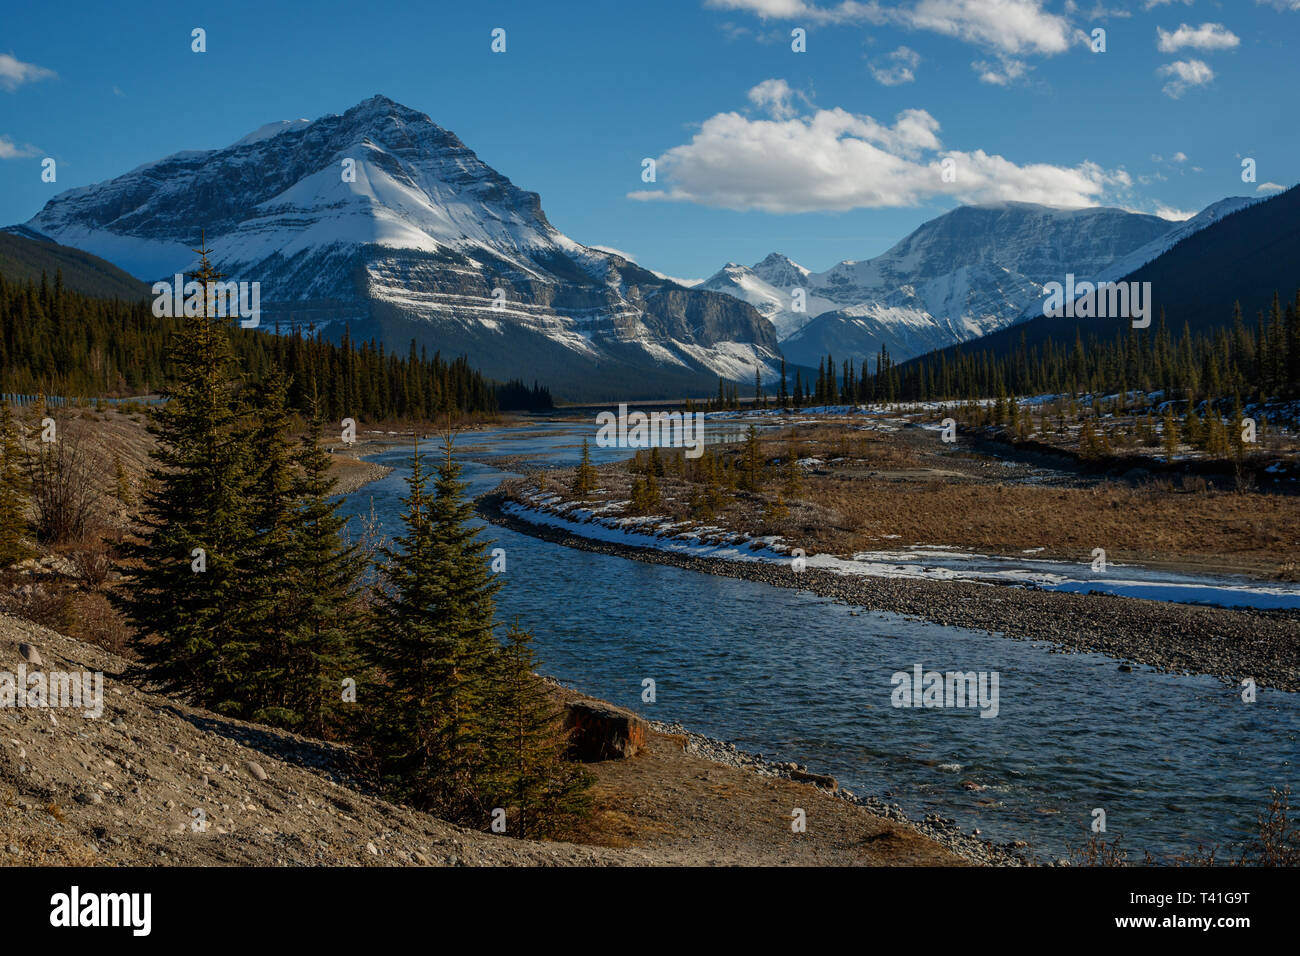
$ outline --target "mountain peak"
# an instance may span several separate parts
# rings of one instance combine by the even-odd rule
[[[195,235],[202,228],[223,272],[260,283],[264,327],[312,327],[335,334],[345,325],[403,347],[413,338],[446,354],[464,354],[486,374],[504,379],[528,372],[571,394],[610,397],[636,380],[673,394],[710,386],[719,375],[746,380],[757,364],[772,374],[777,355],[775,334],[758,311],[727,297],[690,290],[571,240],[547,222],[537,194],[518,187],[427,116],[381,94],[314,121],[279,121],[262,126],[229,148],[178,153],[105,182],[57,194],[26,226],[30,231],[100,255],[148,282],[193,268]]]

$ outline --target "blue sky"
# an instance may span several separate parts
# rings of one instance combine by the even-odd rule
[[[551,222],[578,242],[620,249],[650,268],[681,277],[705,277],[729,260],[751,263],[777,250],[816,270],[880,253],[922,222],[963,202],[1005,198],[1073,205],[1116,205],[1177,218],[1228,195],[1262,194],[1300,181],[1300,0],[914,0],[814,3],[803,0],[671,0],[667,2],[463,3],[314,2],[294,12],[273,3],[232,1],[210,8],[165,3],[9,5],[0,42],[0,223],[24,222],[58,191],[107,179],[176,150],[222,147],[269,121],[337,113],[378,92],[428,114],[522,188],[538,191]],[[41,159],[57,159],[58,183],[41,182]],[[207,30],[207,53],[191,52],[192,28]],[[506,29],[506,53],[491,53],[491,30]],[[1256,183],[1241,181],[1242,157],[1256,160]],[[642,159],[657,160],[655,183],[642,182]],[[1106,30],[1104,54],[1089,49],[1094,28]],[[795,28],[806,32],[806,53],[791,50]],[[956,179],[941,175],[945,157]]]

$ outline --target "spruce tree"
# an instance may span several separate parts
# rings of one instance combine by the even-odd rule
[[[489,803],[510,810],[508,832],[520,838],[550,837],[587,810],[591,802],[587,790],[593,779],[578,766],[564,760],[569,738],[563,727],[563,712],[551,690],[535,673],[537,664],[531,648],[532,635],[516,625],[509,628],[504,645],[495,654],[491,684],[490,710],[497,721],[489,737]]]
[[[756,428],[752,424],[747,427],[746,436],[742,459],[742,471],[741,487],[748,491],[756,493],[761,492],[761,481],[762,463]]]
[[[288,702],[294,728],[319,737],[340,721],[347,704],[343,700],[343,680],[361,681],[357,634],[361,627],[360,584],[366,562],[359,547],[345,542],[343,535],[347,520],[340,512],[342,500],[329,500],[335,493],[329,455],[320,447],[324,424],[315,413],[295,455],[298,472],[292,556],[298,601],[288,644],[290,687]]]
[[[274,370],[258,390],[257,423],[250,440],[257,464],[249,501],[253,531],[245,559],[247,587],[243,635],[229,648],[231,687],[218,709],[256,721],[320,736],[337,723],[342,706],[342,680],[360,678],[354,640],[360,621],[357,592],[364,562],[358,548],[344,543],[342,533],[347,520],[338,514],[339,503],[328,500],[333,491],[329,457],[319,446],[324,424],[313,414],[309,430],[295,448],[289,437],[293,420],[287,401],[289,382]]]
[[[220,712],[263,723],[290,726],[294,723],[284,704],[289,688],[288,636],[295,625],[297,599],[293,548],[296,479],[289,435],[291,420],[287,400],[288,382],[276,370],[256,390],[246,438],[250,452],[247,504],[250,535],[242,548],[239,568],[243,581],[239,635],[225,647],[225,679],[213,707]]]
[[[229,320],[203,314],[187,317],[173,340],[170,358],[171,380],[164,393],[168,400],[153,409],[150,430],[156,440],[141,516],[142,535],[125,547],[133,579],[116,597],[142,639],[138,650],[154,681],[167,691],[182,695],[205,707],[219,701],[229,683],[226,649],[241,634],[244,582],[240,573],[243,549],[250,535],[247,501],[249,453],[242,409],[236,394],[239,383],[229,343]],[[199,271],[192,276],[205,290],[221,276],[212,269],[204,247]],[[211,309],[211,299],[205,295],[205,314]]]
[[[386,685],[379,690],[371,739],[382,779],[393,792],[419,809],[434,810],[460,822],[481,819],[486,765],[484,742],[493,722],[487,708],[488,681],[496,643],[493,633],[494,595],[501,585],[490,573],[485,544],[470,524],[473,512],[452,453],[451,434],[446,435],[445,461],[437,468],[431,495],[417,448],[413,454],[401,534],[382,553],[387,562],[369,648],[372,664],[385,675]]]
[[[802,493],[803,488],[802,475],[796,451],[793,446],[787,446],[785,457],[786,459],[783,480],[782,493],[784,497],[792,499],[799,497]]]
[[[571,492],[575,498],[585,498],[593,492],[597,485],[597,474],[592,464],[588,439],[584,438],[583,442],[581,459],[575,474],[571,488]]]
[[[1172,461],[1178,450],[1180,442],[1179,436],[1178,423],[1173,411],[1172,402],[1167,407],[1162,422],[1162,440],[1167,459]]]

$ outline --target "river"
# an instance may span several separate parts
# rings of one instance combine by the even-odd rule
[[[834,776],[848,789],[897,802],[914,819],[935,812],[1000,843],[1023,838],[1042,861],[1058,858],[1088,839],[1096,807],[1105,810],[1107,840],[1120,836],[1130,853],[1166,857],[1201,846],[1233,844],[1250,836],[1272,786],[1295,785],[1300,742],[1300,696],[1263,689],[1254,703],[1244,703],[1238,689],[1211,678],[1117,671],[1116,661],[1101,655],[1056,653],[1051,646],[854,609],[804,592],[563,547],[492,525],[486,532],[506,553],[505,585],[498,598],[499,621],[518,620],[533,631],[542,671],[595,696],[775,759],[793,760]],[[551,423],[462,435],[456,443],[473,495],[489,490],[510,473],[483,463],[501,455],[529,455],[562,466],[577,462],[582,436],[572,424]],[[903,708],[891,706],[892,675],[922,670],[997,673],[999,694],[997,717],[984,718],[976,708]],[[346,499],[355,515],[374,507],[389,536],[396,531],[410,449],[396,449],[368,457],[396,470]],[[710,423],[710,440],[737,437],[739,425]],[[592,447],[596,462],[626,458],[628,451]],[[656,700],[642,702],[644,679],[655,681]],[[438,454],[432,441],[421,447],[432,467]]]

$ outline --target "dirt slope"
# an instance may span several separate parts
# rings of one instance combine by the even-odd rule
[[[40,671],[103,671],[103,714],[94,720],[76,709],[0,708],[0,862],[11,865],[458,865],[889,864],[957,864],[960,858],[904,824],[878,817],[805,784],[765,777],[684,752],[681,737],[655,733],[647,752],[630,760],[595,764],[599,808],[582,836],[596,846],[525,841],[468,830],[380,800],[349,774],[347,749],[218,716],[145,692],[120,679],[127,663],[117,656],[16,618],[0,615],[0,673],[38,670],[20,656],[19,643],[34,645],[43,661]],[[789,823],[794,806],[807,810],[808,833],[792,835]],[[195,810],[202,810],[207,826],[196,830]]]

